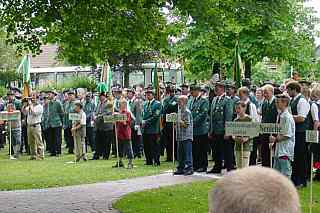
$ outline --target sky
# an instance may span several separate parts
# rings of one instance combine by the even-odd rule
[[[306,6],[310,6],[314,8],[317,12],[316,16],[317,14],[317,18],[318,16],[320,19],[320,0],[311,0],[305,3]],[[316,44],[319,45],[320,45],[320,38],[318,38],[320,37],[316,38]],[[317,27],[320,29],[320,26]]]

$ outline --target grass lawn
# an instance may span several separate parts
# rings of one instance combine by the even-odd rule
[[[55,187],[100,182],[104,181],[131,178],[139,176],[144,176],[158,174],[171,168],[172,164],[163,162],[161,166],[162,167],[144,166],[144,159],[134,160],[134,168],[130,170],[123,168],[111,168],[116,163],[116,159],[81,162],[76,164],[67,164],[66,162],[74,160],[74,155],[69,155],[65,154],[61,157],[47,157],[42,161],[30,161],[26,155],[21,156],[18,160],[8,160],[8,150],[0,150],[0,190],[6,190],[29,189]],[[93,155],[88,154],[89,160]]]
[[[214,182],[199,182],[190,184],[186,184],[161,188],[142,192],[132,193],[124,197],[113,205],[123,213],[150,213],[148,212],[157,213],[203,213],[208,212],[208,191],[214,186]],[[299,191],[303,212],[305,213],[309,212],[308,202],[309,196],[309,188],[306,188]],[[320,212],[320,183],[314,184],[314,196],[315,204],[313,210],[314,213]]]

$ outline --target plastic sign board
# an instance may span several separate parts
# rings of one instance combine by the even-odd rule
[[[166,122],[170,123],[177,122],[177,113],[170,113],[172,114],[167,114],[166,117]]]
[[[280,134],[284,133],[284,128],[281,127],[279,123],[261,123],[260,125],[260,129],[259,133],[262,134]]]
[[[114,122],[125,121],[127,121],[128,117],[127,119],[127,115],[123,114],[115,114],[113,115],[114,117]]]
[[[69,120],[74,121],[80,121],[81,119],[81,114],[77,113],[69,113]]]
[[[104,122],[107,123],[113,123],[114,121],[114,116],[112,115],[105,115],[107,116],[103,116]]]
[[[307,130],[306,133],[306,142],[313,143],[319,143],[319,131],[315,130]]]
[[[111,115],[103,116],[105,124],[106,123],[110,123],[122,121],[127,121],[128,118],[127,117],[125,114],[115,114]]]
[[[21,112],[17,110],[14,111],[10,112],[5,111],[1,112],[0,113],[0,120],[5,121],[11,121],[20,120],[21,118]]]
[[[251,122],[226,122],[225,127],[226,135],[231,136],[243,136],[252,137],[256,137],[259,135],[259,131],[260,127],[259,123]]]

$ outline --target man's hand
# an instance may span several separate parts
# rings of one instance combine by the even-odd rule
[[[276,143],[276,137],[272,136],[270,136],[269,139],[269,143],[274,144],[272,143]]]

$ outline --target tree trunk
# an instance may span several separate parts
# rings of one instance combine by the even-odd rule
[[[127,57],[125,57],[123,61],[123,76],[124,80],[123,85],[124,83],[123,87],[128,88],[129,86],[129,78],[130,70]]]
[[[220,63],[218,62],[214,62],[212,72],[213,76],[215,74],[219,74],[220,76]]]
[[[251,73],[252,65],[251,60],[246,60],[245,63],[245,74],[244,72],[245,78],[251,79]]]

